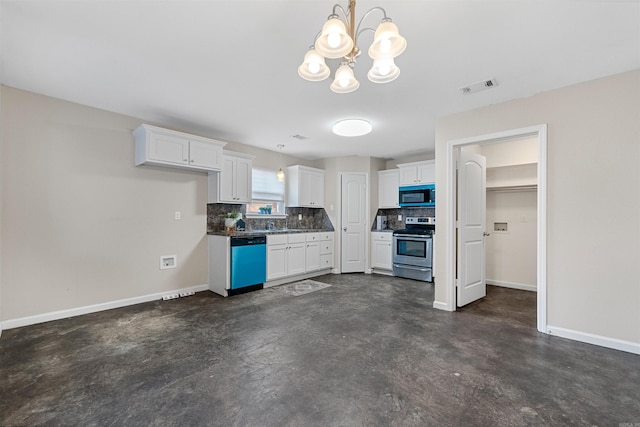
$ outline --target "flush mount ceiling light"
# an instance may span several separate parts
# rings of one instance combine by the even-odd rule
[[[334,59],[342,58],[341,66],[336,71],[334,80],[330,87],[335,93],[347,93],[355,91],[360,86],[354,75],[353,70],[356,63],[356,58],[360,55],[361,51],[357,45],[357,41],[361,33],[367,31],[374,31],[374,40],[368,50],[368,54],[373,60],[373,66],[367,75],[369,80],[375,83],[387,83],[394,80],[399,76],[400,72],[393,59],[402,53],[406,47],[406,41],[399,33],[397,26],[388,18],[384,9],[380,7],[375,7],[366,12],[356,26],[355,21],[356,0],[350,0],[347,12],[339,4],[333,5],[333,12],[328,18],[321,31],[316,36],[314,43],[305,55],[303,62],[298,68],[299,75],[304,79],[310,81],[323,81],[331,74],[329,68],[325,62],[325,58]],[[376,29],[367,27],[361,28],[363,21],[375,11],[380,11],[383,17]]]
[[[362,136],[367,134],[371,132],[373,128],[370,122],[362,119],[346,119],[335,123],[332,129],[336,135],[349,137]]]

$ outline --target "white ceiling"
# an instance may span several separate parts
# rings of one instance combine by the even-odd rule
[[[0,77],[5,85],[129,115],[169,127],[277,151],[277,144],[285,144],[284,153],[310,159],[351,155],[393,158],[434,151],[434,118],[522,97],[588,80],[640,68],[640,1],[530,0],[400,0],[358,1],[356,19],[360,19],[372,6],[383,6],[408,42],[407,50],[395,60],[401,71],[399,79],[385,85],[371,83],[365,78],[372,61],[363,53],[355,69],[361,87],[350,95],[330,92],[331,78],[317,84],[303,80],[296,74],[299,64],[333,7],[334,1],[236,0],[200,1],[85,0],[81,1],[39,0],[0,0]],[[356,117],[371,121],[375,130],[367,136],[349,138],[333,136],[330,128],[337,120]],[[499,85],[494,89],[463,97],[459,90],[464,85],[495,77]],[[363,24],[375,28],[381,15],[373,12]],[[373,37],[369,31],[358,40],[365,51]],[[291,137],[298,134],[309,138],[303,141]]]

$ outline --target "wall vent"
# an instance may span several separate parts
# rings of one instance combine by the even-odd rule
[[[467,95],[472,94],[498,86],[498,81],[494,78],[485,80],[474,83],[461,88],[460,90],[463,95]]]
[[[298,134],[294,135],[293,134],[292,138],[295,138],[299,140],[304,140],[309,139],[308,137]]]

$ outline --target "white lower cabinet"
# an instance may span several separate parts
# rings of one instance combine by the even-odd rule
[[[279,235],[267,235],[267,280],[273,280],[304,273],[306,266],[305,262],[306,256],[304,234],[283,234]]]
[[[333,252],[334,245],[333,242],[333,232],[329,233],[322,233],[322,239],[320,243],[320,268],[323,269],[329,268],[333,268],[333,259],[334,261]]]
[[[321,232],[317,233],[300,233],[267,235],[267,281],[271,281],[322,270],[333,267],[333,232]]]
[[[306,272],[310,272],[333,267],[333,232],[320,232],[316,233],[308,233],[306,237],[307,251]]]
[[[393,235],[389,232],[371,232],[371,266],[373,269],[386,270],[392,271],[392,253]]]

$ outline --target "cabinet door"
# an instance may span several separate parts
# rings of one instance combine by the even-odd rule
[[[417,166],[417,171],[418,179],[421,184],[427,184],[435,182],[435,161],[431,161]]]
[[[392,268],[392,242],[383,240],[377,240],[372,242],[372,267],[377,268],[391,270]]]
[[[316,207],[323,207],[324,203],[324,174],[315,172],[311,172],[309,177],[310,191],[310,196],[311,206]]]
[[[323,207],[324,195],[324,174],[313,171],[304,170],[300,170],[299,198],[301,206],[314,207]]]
[[[417,184],[418,180],[417,173],[417,167],[413,166],[408,166],[404,167],[399,167],[399,185],[413,185]]]
[[[210,169],[220,169],[222,165],[222,149],[218,146],[202,141],[189,141],[189,164],[192,166]]]
[[[218,193],[220,202],[235,202],[234,197],[234,188],[235,162],[233,157],[229,156],[223,156],[223,163],[221,172],[219,174]]]
[[[305,264],[306,262],[305,272],[317,271],[320,267],[320,244],[317,240],[313,242],[306,242],[306,259]]]
[[[252,161],[248,159],[238,158],[236,159],[235,176],[235,193],[236,201],[247,203],[250,203],[252,198]]]
[[[301,274],[305,272],[306,265],[305,258],[306,254],[306,250],[305,243],[295,243],[293,244],[289,244],[287,253],[288,269],[288,275],[292,275]]]
[[[149,142],[149,158],[156,161],[185,165],[189,165],[189,143],[187,139],[167,135],[151,134]]]
[[[278,245],[267,245],[267,280],[271,280],[286,277],[287,275],[287,260],[288,246],[285,244],[280,244]]]
[[[378,196],[379,208],[395,208],[399,207],[399,196],[398,192],[399,184],[399,171],[395,170],[390,171],[380,171],[378,174]]]

